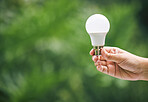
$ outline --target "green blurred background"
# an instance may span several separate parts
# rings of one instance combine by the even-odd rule
[[[148,12],[147,14],[148,6],[148,0],[0,0],[0,102],[148,102],[148,82],[140,81],[126,81],[117,79],[101,73],[97,71],[89,53],[92,47],[89,36],[85,29],[85,23],[88,17],[93,14],[98,13],[104,14],[109,20],[111,24],[111,28],[106,38],[106,45],[119,47],[139,56],[148,57],[148,45],[147,47],[148,39]]]

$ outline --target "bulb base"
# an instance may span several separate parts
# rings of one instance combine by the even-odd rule
[[[101,48],[102,50],[103,46],[93,46],[93,47],[95,50],[95,55],[101,55]]]
[[[89,33],[91,40],[92,46],[104,46],[105,42],[105,39],[107,32],[105,33],[106,32],[102,33],[104,32],[100,33]]]

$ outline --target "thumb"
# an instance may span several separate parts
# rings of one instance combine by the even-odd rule
[[[115,54],[107,52],[104,48],[103,48],[101,52],[102,56],[106,59],[104,60],[110,61],[117,62],[115,63],[120,63],[125,60],[125,58],[123,54],[117,53]]]

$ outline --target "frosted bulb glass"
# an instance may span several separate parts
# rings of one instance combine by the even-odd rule
[[[95,14],[91,16],[87,19],[86,24],[86,30],[90,36],[92,45],[96,47],[96,46],[100,47],[98,46],[104,46],[105,42],[105,38],[107,33],[109,32],[110,26],[109,20],[103,15],[101,14]]]

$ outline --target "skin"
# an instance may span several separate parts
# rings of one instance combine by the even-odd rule
[[[115,47],[103,47],[105,48],[101,49],[101,55],[99,56],[94,55],[95,52],[93,48],[90,52],[91,57],[92,55],[92,60],[93,60],[98,71],[99,71],[106,74],[110,75],[110,76],[118,78],[124,80],[148,80],[148,58],[143,58],[132,54],[119,48]]]

